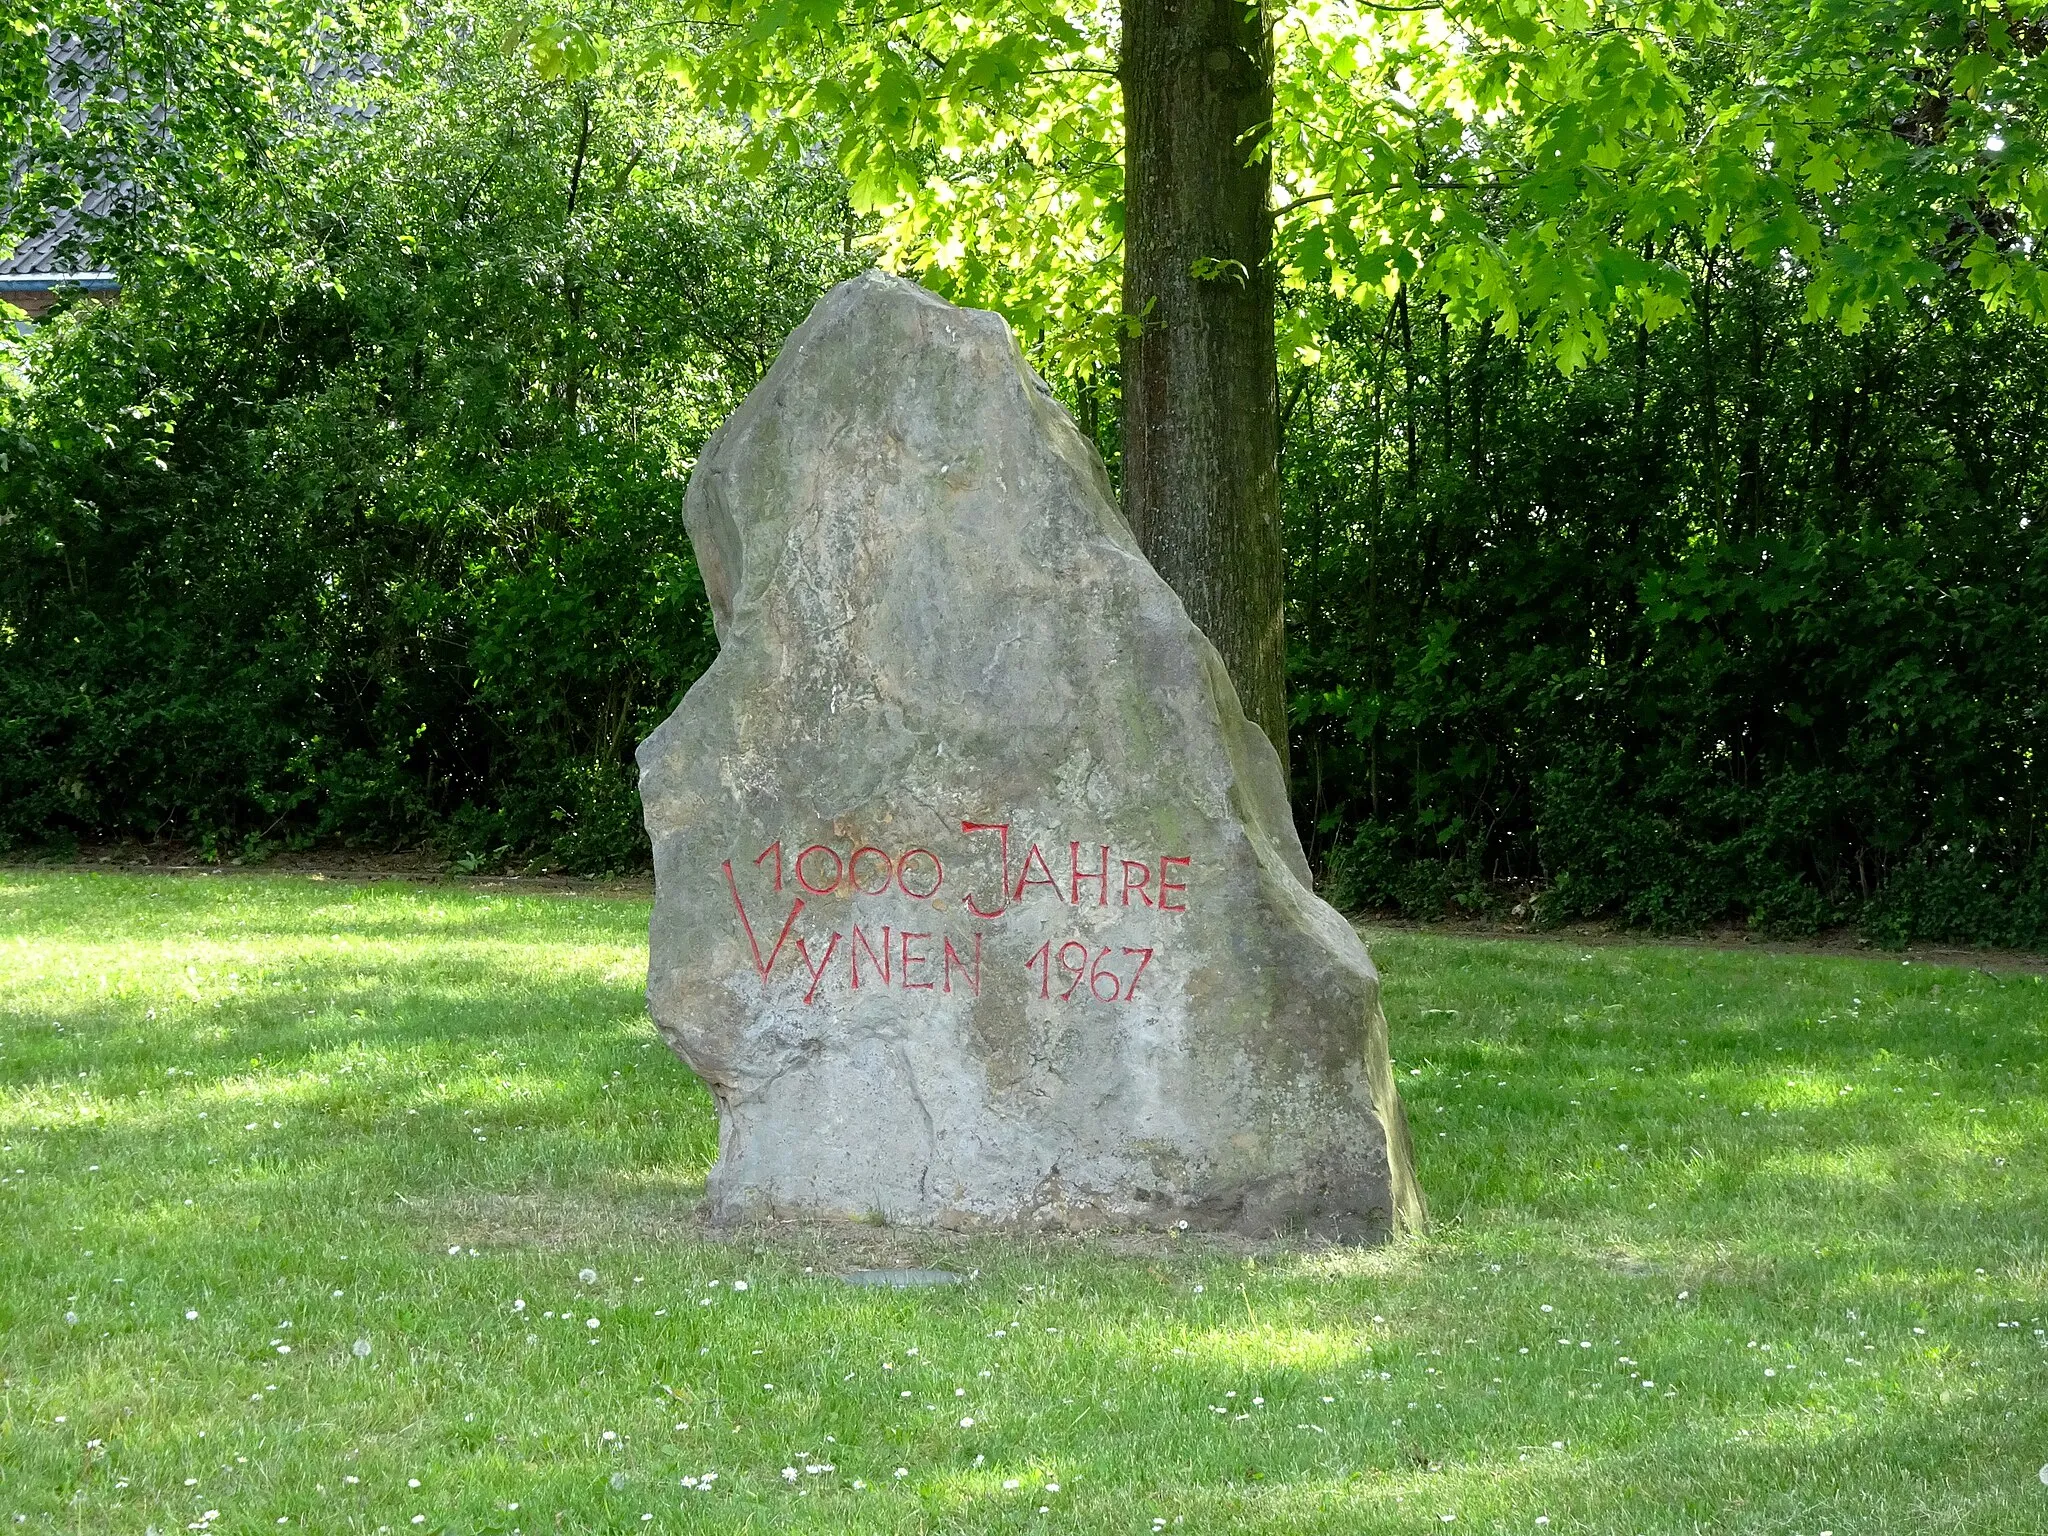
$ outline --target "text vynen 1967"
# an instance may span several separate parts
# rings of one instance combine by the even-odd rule
[[[878,934],[852,924],[850,936],[834,930],[814,955],[814,939],[794,932],[809,897],[885,896],[893,891],[913,902],[932,902],[947,885],[946,863],[933,850],[915,846],[895,852],[868,843],[847,851],[815,841],[789,859],[779,838],[751,860],[780,898],[787,883],[798,888],[773,939],[764,949],[765,926],[757,930],[730,859],[722,862],[723,877],[764,987],[787,948],[807,985],[802,1001],[813,1005],[829,974],[843,977],[849,992],[867,986],[952,994],[956,980],[975,997],[981,994],[984,940],[997,932],[978,923],[962,935],[881,925]],[[981,850],[991,865],[960,898],[970,917],[990,922],[1037,899],[1076,907],[1139,909],[1164,914],[1184,914],[1192,861],[1187,855],[1134,858],[1112,853],[1111,844],[1069,841],[1063,861],[1032,841],[1012,871],[1011,824],[961,821],[964,836],[987,839]],[[1058,943],[1047,939],[1023,964],[1044,1000],[1131,1003],[1157,950],[1152,946],[1100,945],[1077,937]]]

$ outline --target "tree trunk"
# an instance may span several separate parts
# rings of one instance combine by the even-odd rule
[[[1243,0],[1125,0],[1122,47],[1126,176],[1123,304],[1138,333],[1122,340],[1125,509],[1140,545],[1222,656],[1246,709],[1287,761],[1274,294],[1269,211],[1270,161],[1251,158],[1253,138],[1272,114],[1272,50],[1263,6]]]

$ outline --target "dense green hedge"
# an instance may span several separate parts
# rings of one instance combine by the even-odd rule
[[[1853,920],[1884,941],[1913,937],[2038,945],[2048,941],[2048,549],[2043,503],[2048,337],[1984,319],[1966,297],[1847,336],[1803,324],[1783,287],[1702,271],[1696,315],[1568,382],[1489,333],[1458,335],[1420,308],[1361,326],[1297,393],[1289,438],[1297,809],[1341,900],[1421,912],[1490,904],[1525,883],[1545,918],[1609,914],[1661,928],[1740,918],[1776,934]]]
[[[86,302],[46,325],[22,350],[11,404],[0,405],[0,848],[92,836],[172,837],[234,855],[325,838],[438,848],[470,865],[537,856],[577,869],[612,869],[644,861],[630,752],[714,654],[706,607],[678,510],[691,453],[752,384],[822,287],[846,270],[839,189],[829,176],[741,179],[705,135],[591,89],[540,93],[493,49],[454,49],[425,90],[314,146],[289,248],[236,266],[157,270],[110,309]]]

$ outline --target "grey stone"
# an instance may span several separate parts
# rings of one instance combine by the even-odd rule
[[[908,1268],[852,1270],[841,1277],[846,1284],[863,1287],[911,1288],[964,1284],[965,1277],[955,1272],[936,1269]]]
[[[720,1113],[719,1156],[707,1189],[713,1217],[823,1217],[938,1225],[1171,1226],[1381,1238],[1423,1219],[1373,966],[1352,927],[1313,894],[1273,748],[1244,715],[1221,661],[1135,546],[1095,452],[1026,364],[1001,317],[951,306],[911,283],[871,272],[828,293],[701,455],[683,510],[710,597],[721,654],[639,752],[641,792],[657,865],[648,1000],[662,1034],[710,1086]]]

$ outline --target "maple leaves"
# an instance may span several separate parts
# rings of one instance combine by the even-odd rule
[[[1530,335],[1567,371],[1605,354],[1615,329],[1655,328],[1683,312],[1700,260],[1714,247],[1800,275],[1813,313],[1853,329],[1953,268],[1967,272],[1987,303],[2048,316],[2048,292],[2034,249],[2048,184],[2037,127],[2048,86],[2044,8],[1950,0],[1933,10],[1901,0],[1451,0],[1438,5],[1303,0],[1270,8],[1276,110],[1262,146],[1272,157],[1283,342],[1299,357],[1315,350],[1318,307],[1332,301],[1377,304],[1406,285],[1441,293],[1455,317]],[[681,79],[704,106],[746,122],[753,158],[832,156],[871,227],[876,257],[959,299],[1004,310],[1051,367],[1080,370],[1113,356],[1121,333],[1122,137],[1116,14],[1050,0],[953,4],[694,1],[638,32],[638,62]],[[606,46],[560,20],[533,34],[535,70],[547,77],[615,66]]]

